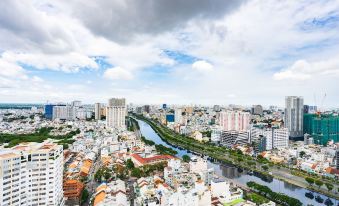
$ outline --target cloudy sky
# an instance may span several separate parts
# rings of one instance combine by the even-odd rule
[[[81,100],[86,103],[104,102],[111,97],[126,97],[129,102],[140,103],[199,104],[238,104],[247,105],[258,104],[283,106],[285,95],[297,95],[304,96],[306,104],[318,104],[323,95],[327,94],[323,107],[339,107],[339,0],[269,1],[250,0],[246,1],[234,0],[103,0],[60,0],[56,1],[40,0],[1,0],[0,8],[0,102],[40,103],[47,102]]]

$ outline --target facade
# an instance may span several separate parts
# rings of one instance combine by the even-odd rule
[[[250,121],[250,113],[246,112],[238,111],[226,111],[224,112],[220,112],[220,117],[219,122],[221,127],[226,131],[233,131],[231,130],[238,131],[245,131],[248,129]]]
[[[166,121],[169,122],[174,122],[175,121],[175,117],[174,114],[166,114]]]
[[[74,200],[77,202],[81,201],[80,200],[81,195],[84,187],[84,184],[78,180],[71,179],[73,180],[66,180],[63,184],[64,198],[65,196],[66,200]]]
[[[113,99],[109,99],[108,104],[106,111],[106,123],[107,127],[116,128],[124,128],[126,127],[125,123],[126,109],[126,103],[125,98],[120,98],[122,99],[116,98],[111,98]]]
[[[319,115],[313,114],[305,114],[304,117],[304,132],[311,135],[313,138],[314,143],[317,144],[326,145],[329,141],[333,140],[335,143],[339,142],[339,116],[337,116],[326,114]]]
[[[266,138],[266,150],[271,150],[277,148],[284,148],[288,147],[289,136],[289,132],[287,128],[272,128],[265,131],[264,130],[264,135]]]
[[[175,115],[174,113],[175,117],[175,123],[177,123],[181,124],[182,122],[182,109],[178,108],[176,109],[175,110]]]
[[[101,118],[101,104],[99,103],[95,103],[95,109],[94,107],[95,111],[95,120],[100,120]]]
[[[64,120],[74,120],[76,115],[74,107],[73,107],[69,105],[64,105],[66,106],[54,106],[53,109],[53,120],[57,119]]]
[[[248,133],[246,132],[241,131],[237,131],[233,130],[234,131],[223,131],[221,135],[220,142],[221,145],[228,147],[232,147],[235,145],[245,145],[249,143]]]
[[[216,143],[220,142],[222,133],[222,128],[219,126],[215,126],[211,128],[211,141]]]
[[[266,151],[266,143],[267,141],[265,136],[260,135],[259,138],[258,138],[253,141],[252,140],[252,144],[255,154],[263,153],[261,152]]]
[[[41,143],[29,143],[21,144],[10,149],[5,149],[0,152],[0,195],[0,201],[3,206],[11,205],[15,206],[24,205],[64,205],[63,190],[63,150],[61,145],[47,142]]]
[[[53,107],[56,106],[52,104],[49,104],[45,105],[44,111],[45,115],[45,118],[51,120],[53,119]]]
[[[303,137],[303,111],[304,107],[303,102],[303,97],[293,96],[287,96],[285,99],[285,117],[284,121],[285,125],[289,130],[290,134],[290,136],[292,139],[300,137]]]

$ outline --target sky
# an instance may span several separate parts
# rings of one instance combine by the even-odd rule
[[[125,97],[128,102],[140,104],[200,104],[209,105],[218,104],[225,105],[229,104],[252,105],[256,104],[284,106],[284,98],[289,95],[304,96],[304,104],[321,104],[322,98],[326,94],[322,107],[339,107],[339,0],[289,0],[285,1],[235,0],[103,0],[1,0],[0,8],[0,103],[32,103],[81,101],[85,103],[105,102],[112,97]]]

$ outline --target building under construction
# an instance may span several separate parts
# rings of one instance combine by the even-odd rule
[[[339,142],[339,116],[335,116],[332,114],[304,114],[304,133],[310,134],[313,138],[314,139],[314,143],[317,144],[326,145],[329,141],[333,140],[335,143]]]

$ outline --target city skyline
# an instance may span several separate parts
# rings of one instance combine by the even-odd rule
[[[138,1],[123,2],[117,1],[111,2],[102,0],[90,3],[61,1],[56,2],[36,1],[1,1],[0,30],[0,103],[9,103],[66,102],[76,98],[86,103],[102,102],[111,97],[124,97],[130,102],[144,104],[182,104],[225,105],[229,104],[250,105],[256,104],[284,106],[284,96],[304,96],[304,104],[319,105],[323,95],[327,94],[323,107],[328,108],[338,107],[339,93],[337,89],[339,73],[338,49],[339,41],[339,1],[289,2],[274,1],[270,2],[250,1],[217,1],[213,2],[199,1],[149,1],[142,4]],[[99,14],[92,17],[92,13]]]

